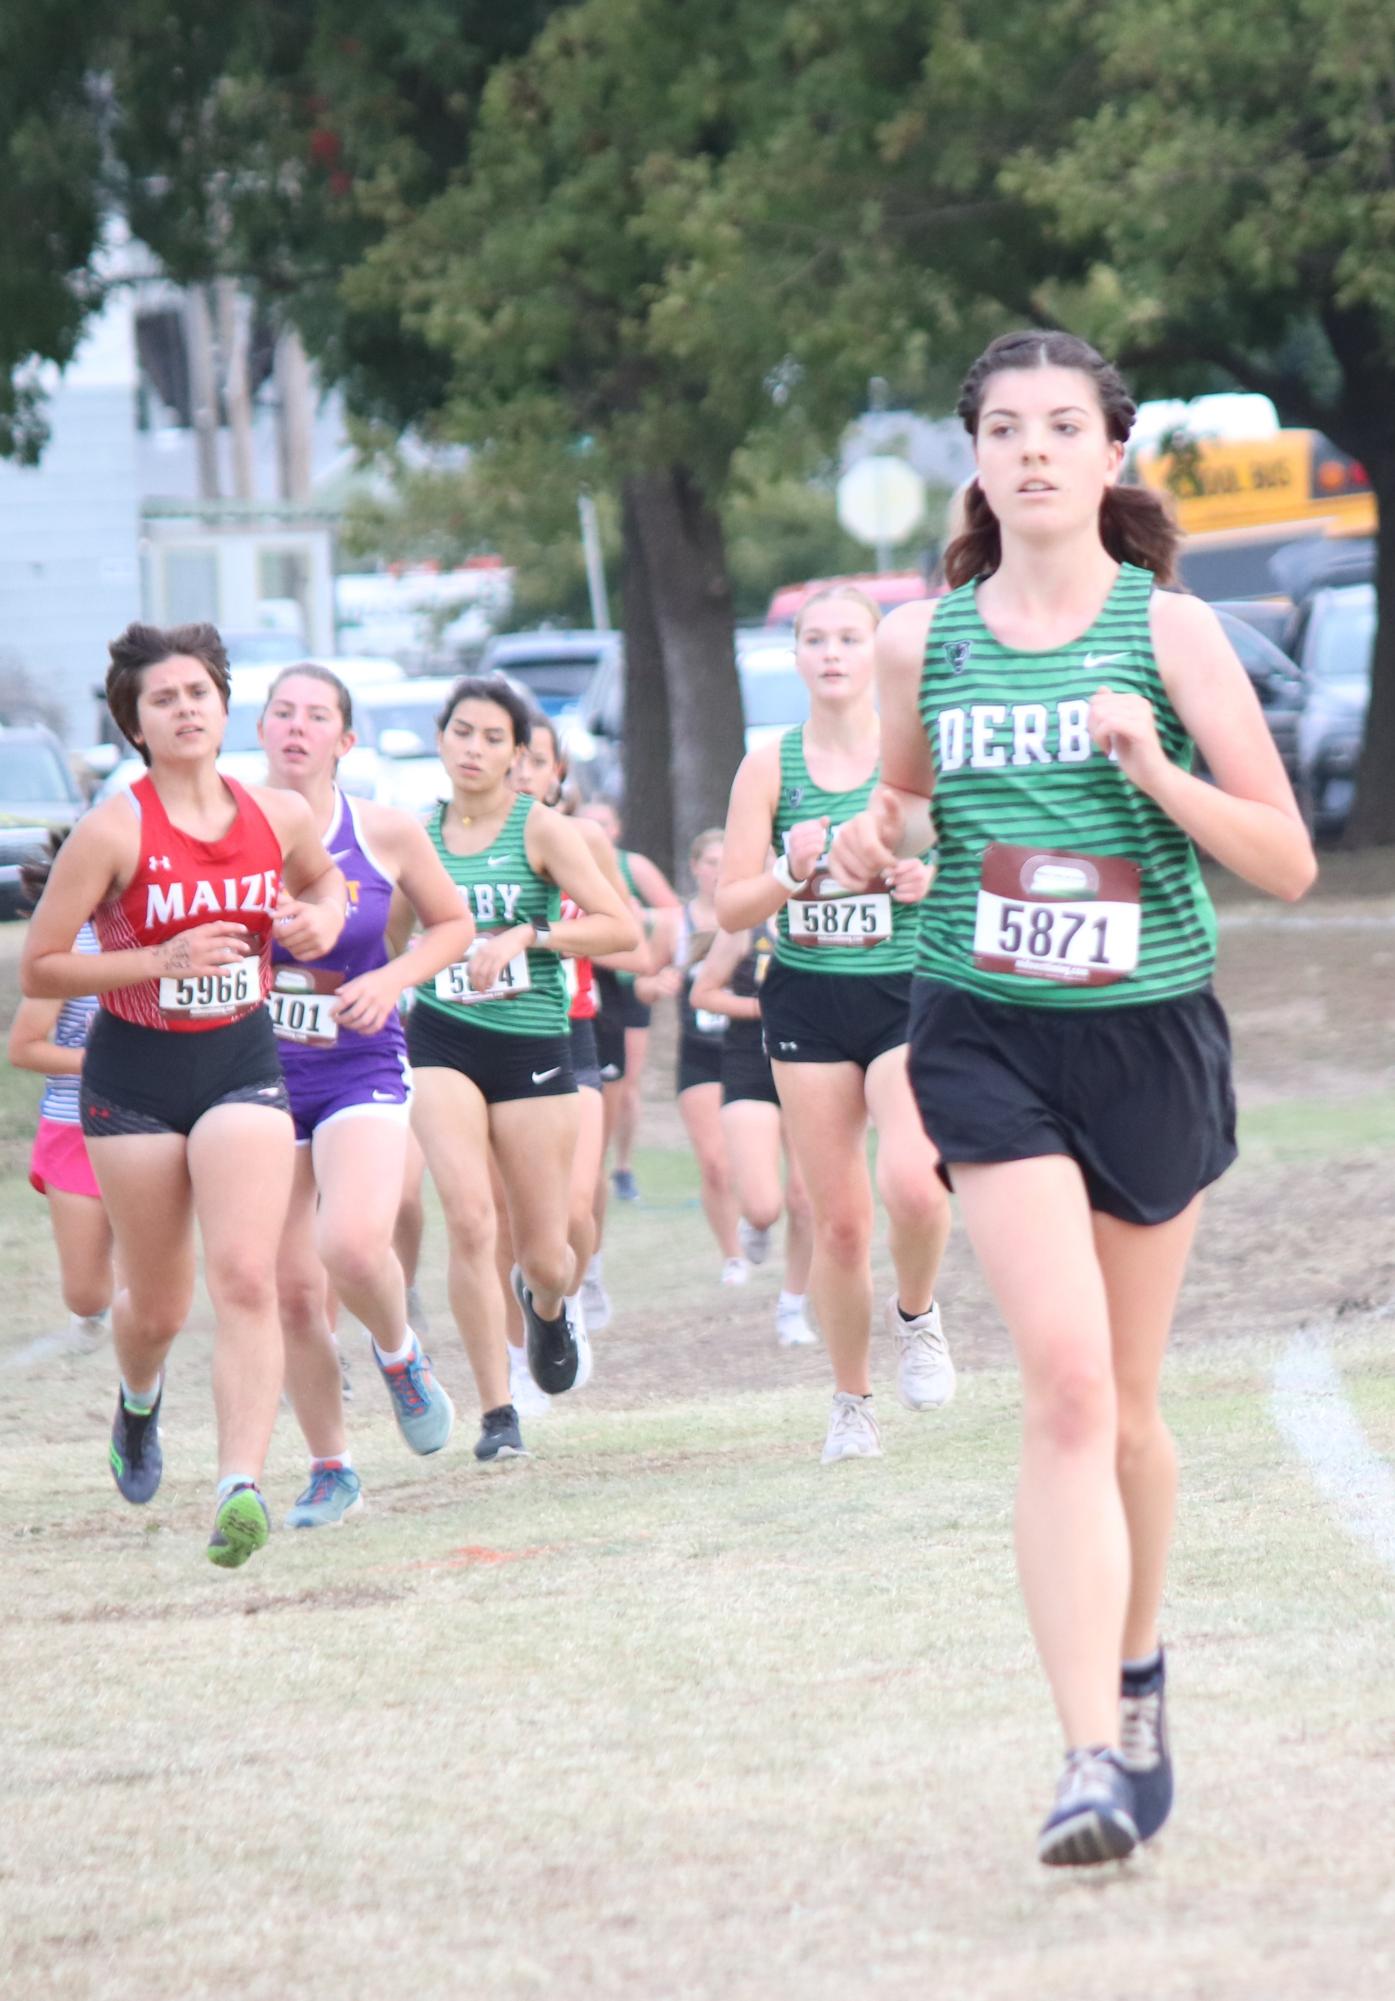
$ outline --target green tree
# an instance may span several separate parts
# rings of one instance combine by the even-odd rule
[[[1077,319],[1126,358],[1183,383],[1201,366],[1272,398],[1286,423],[1319,429],[1366,465],[1380,509],[1377,584],[1380,612],[1365,748],[1348,838],[1361,844],[1395,844],[1395,93],[1395,12],[1382,0],[1128,0],[1095,13],[1090,26],[1104,82],[1100,97],[1063,146],[1019,154],[1004,180],[1045,214],[1066,240],[1094,251],[1108,267],[1077,301]]]

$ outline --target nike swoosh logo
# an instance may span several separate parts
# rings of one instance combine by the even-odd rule
[[[372,1098],[375,1102],[396,1103],[401,1102],[395,1093],[381,1091],[374,1089],[372,1093]]]
[[[1098,667],[1124,660],[1127,656],[1123,651],[1109,654],[1102,654],[1086,653],[1083,664],[1083,672],[1089,672]]]
[[[532,1082],[537,1085],[550,1080],[560,1074],[561,1066],[559,1065],[543,1072],[532,1072]]]
[[[508,858],[499,858],[489,857],[487,865],[492,869],[508,866]]]
[[[330,851],[331,859],[336,862],[348,859],[352,851],[348,850],[342,850],[340,851]]]

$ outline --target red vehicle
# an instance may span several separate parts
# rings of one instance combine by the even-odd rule
[[[931,590],[921,572],[908,570],[882,573],[869,573],[814,579],[781,587],[772,597],[766,615],[766,625],[790,625],[808,597],[836,583],[854,587],[873,599],[883,610],[941,593]]]

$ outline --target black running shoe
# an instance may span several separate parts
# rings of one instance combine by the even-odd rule
[[[1149,1841],[1161,1828],[1170,1814],[1173,1801],[1173,1773],[1166,1713],[1165,1656],[1160,1647],[1156,1667],[1144,1673],[1124,1671],[1122,1679],[1120,1757],[1132,1780],[1134,1800],[1134,1813],[1140,1840]]]
[[[1088,1866],[1124,1858],[1137,1845],[1139,1834],[1134,1815],[1132,1782],[1117,1753],[1108,1747],[1080,1748],[1069,1751],[1052,1808],[1038,1837],[1038,1860],[1050,1866]]]
[[[109,1459],[116,1484],[123,1497],[133,1504],[144,1504],[152,1499],[160,1486],[163,1470],[163,1460],[158,1419],[163,1390],[163,1385],[148,1413],[133,1410],[126,1404],[124,1393],[119,1391],[109,1450]]]
[[[481,1433],[473,1449],[475,1458],[482,1462],[492,1462],[498,1459],[514,1456],[528,1456],[522,1440],[517,1413],[513,1405],[509,1404],[483,1413]]]
[[[575,1332],[565,1307],[555,1320],[544,1320],[536,1311],[519,1267],[515,1266],[511,1275],[514,1290],[525,1321],[527,1353],[530,1371],[537,1386],[550,1396],[560,1395],[575,1387],[580,1365],[580,1354]]]

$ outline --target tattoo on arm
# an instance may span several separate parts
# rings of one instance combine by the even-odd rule
[[[173,974],[186,972],[192,969],[192,953],[187,934],[183,934],[167,941],[164,948],[165,960],[168,971]]]

